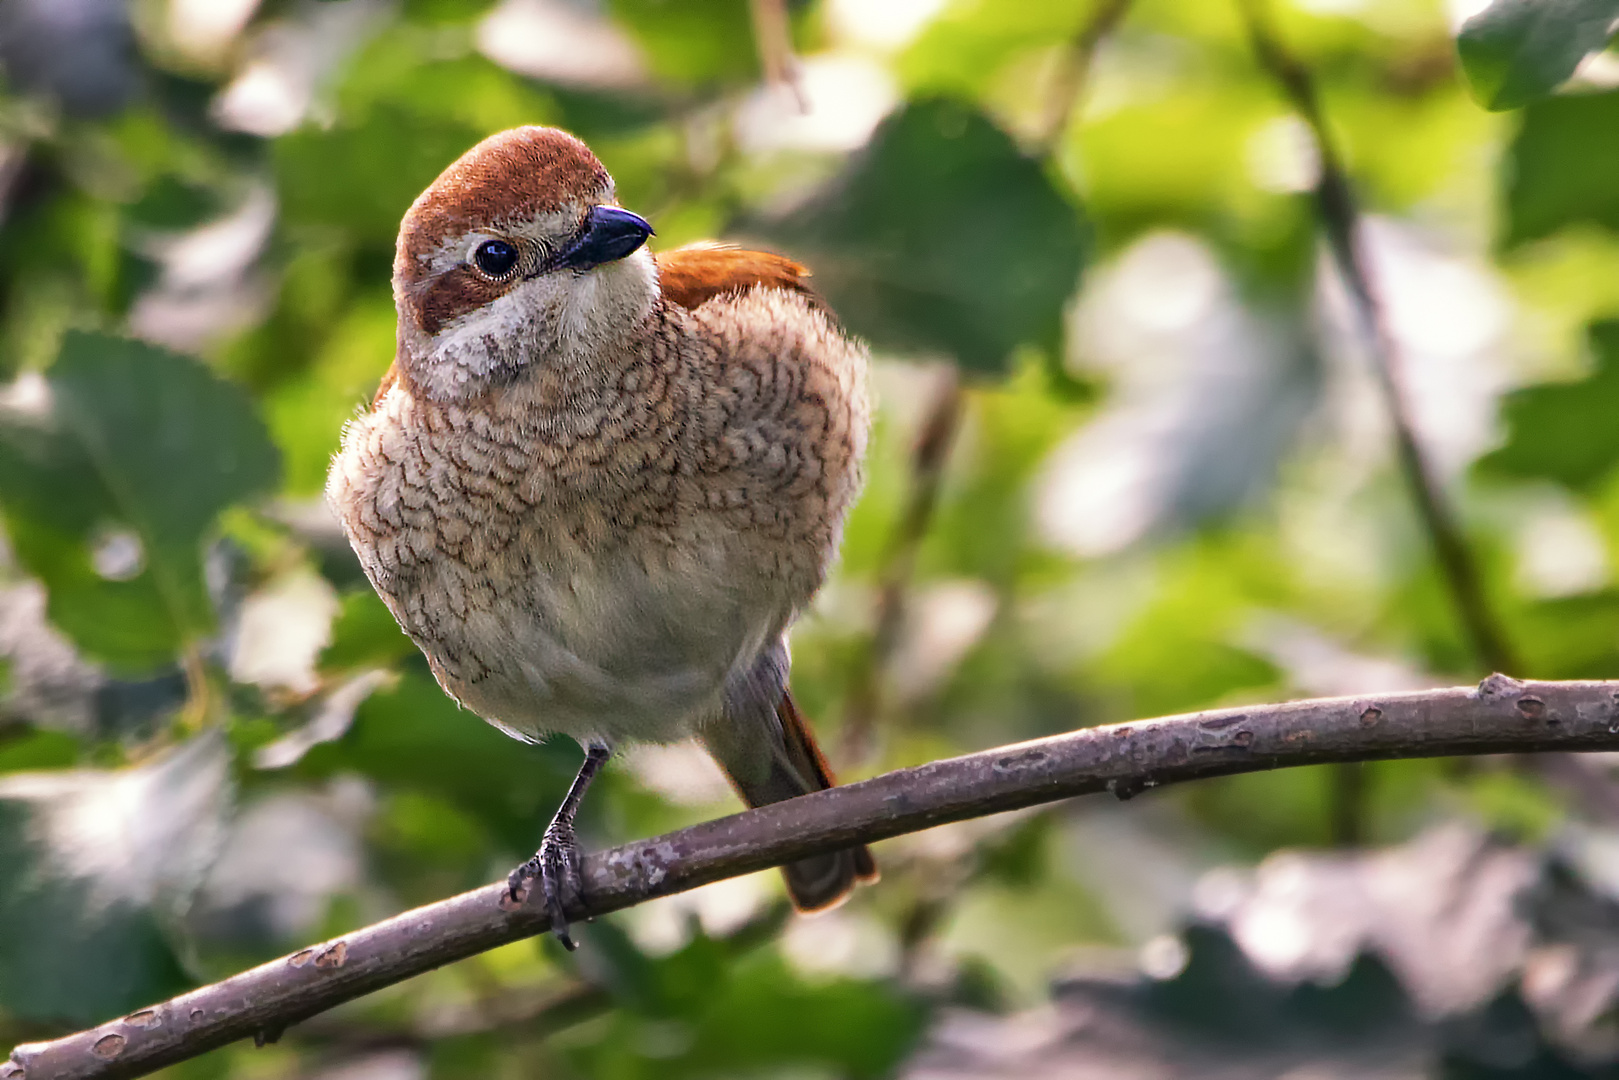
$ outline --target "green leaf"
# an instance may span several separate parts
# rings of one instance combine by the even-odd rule
[[[126,670],[151,668],[171,659],[181,647],[213,629],[214,613],[204,578],[204,541],[223,508],[275,486],[278,456],[247,395],[197,362],[132,340],[70,331],[48,376],[49,404],[42,413],[0,413],[0,504],[19,560],[48,587],[48,616],[89,655]]]
[[[1072,0],[1052,0],[1036,4],[998,2],[994,0],[959,0],[946,5],[897,59],[896,72],[912,94],[943,93],[982,100],[996,88],[997,82],[1005,84],[1008,66],[1021,62],[1038,64],[1048,61],[1041,53],[1070,41],[1094,4]]]
[[[1464,23],[1456,44],[1464,73],[1476,100],[1491,110],[1513,109],[1546,96],[1567,79],[1585,56],[1602,48],[1619,13],[1619,0],[1499,0]]]
[[[1619,140],[1613,137],[1619,129],[1619,92],[1556,97],[1531,105],[1524,111],[1522,125],[1508,152],[1504,174],[1505,227],[1503,244],[1509,246],[1545,237],[1572,223],[1592,223],[1619,231]]]
[[[655,74],[663,79],[686,84],[750,81],[758,77],[759,67],[747,0],[611,0],[610,9],[615,18],[630,31],[647,57]]]
[[[841,978],[810,985],[800,981],[774,953],[763,952],[733,962],[729,982],[710,1000],[695,1028],[694,1047],[670,1070],[688,1075],[757,1074],[789,1062],[818,1062],[840,1077],[871,1078],[890,1075],[921,1033],[927,1018],[926,1009],[889,985]]]
[[[611,919],[580,928],[589,952],[580,954],[594,981],[605,986],[621,1005],[589,1045],[578,1042],[563,1050],[578,1075],[679,1080],[807,1072],[856,1080],[891,1075],[921,1034],[929,1017],[925,1005],[889,983],[844,978],[802,979],[772,950],[729,954],[730,943],[695,934],[691,942],[668,957],[647,957]]]
[[[573,740],[558,738],[538,747],[515,740],[455,704],[425,672],[408,669],[395,686],[371,694],[359,708],[344,738],[312,747],[295,768],[305,779],[356,772],[391,792],[414,791],[445,800],[485,824],[509,853],[531,850],[578,767],[580,752]],[[604,806],[594,790],[583,806],[587,822]],[[610,791],[613,777],[603,777]]]
[[[945,353],[970,370],[1001,373],[1019,344],[1055,342],[1063,307],[1075,288],[1086,257],[1087,235],[1080,211],[1058,190],[1040,162],[1022,153],[1007,134],[971,105],[938,98],[914,102],[887,120],[824,195],[767,230],[810,262],[817,284],[852,329],[888,350]]]
[[[324,130],[305,128],[275,141],[273,152],[284,218],[294,224],[315,224],[340,231],[370,245],[391,248],[401,219],[419,193],[462,153],[485,134],[456,120],[416,115],[391,105],[375,107],[362,123]]]
[[[404,633],[379,596],[369,587],[349,593],[343,599],[340,611],[332,625],[330,642],[320,655],[319,666],[323,672],[348,671],[371,667],[391,667],[416,653],[416,646]]]
[[[1481,459],[1477,467],[1486,474],[1523,479],[1551,479],[1578,491],[1591,491],[1619,461],[1619,427],[1612,420],[1619,412],[1619,321],[1601,321],[1590,326],[1589,338],[1596,361],[1595,371],[1580,381],[1542,384],[1519,389],[1507,395],[1502,406],[1502,419],[1509,436],[1504,445]]]

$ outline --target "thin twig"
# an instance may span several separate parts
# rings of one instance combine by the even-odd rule
[[[1117,26],[1129,9],[1131,0],[1097,0],[1096,6],[1071,37],[1061,56],[1049,90],[1041,144],[1048,154],[1066,132],[1081,100],[1096,52],[1102,41]]]
[[[882,681],[897,645],[907,606],[907,594],[921,547],[931,525],[950,451],[955,442],[964,402],[960,376],[954,365],[941,365],[939,380],[913,445],[909,472],[910,484],[904,511],[885,549],[879,569],[875,624],[871,644],[862,654],[851,682],[841,732],[838,757],[843,764],[866,761],[873,748],[876,721],[882,710]]]
[[[1619,682],[1522,683],[1496,674],[1476,687],[1243,707],[1088,729],[901,770],[586,856],[583,899],[570,916],[579,921],[663,896],[822,853],[956,821],[1106,790],[1125,798],[1157,785],[1275,768],[1349,761],[1480,754],[1619,749]],[[503,881],[389,919],[77,1034],[15,1048],[0,1080],[84,1080],[138,1076],[247,1036],[273,1037],[293,1023],[387,985],[549,928],[540,911],[502,909]]]
[[[756,48],[766,83],[785,85],[793,93],[799,112],[806,114],[810,112],[811,105],[802,82],[802,71],[792,45],[791,26],[785,0],[750,0],[750,10]]]
[[[964,399],[958,371],[948,367],[932,399],[913,448],[906,508],[884,554],[878,577],[878,595],[873,639],[851,681],[838,755],[843,762],[859,763],[872,752],[876,720],[881,711],[881,683],[903,624],[909,587],[918,551],[930,527],[949,453],[958,431]],[[1040,143],[1043,155],[1052,153],[1082,99],[1097,48],[1128,12],[1131,0],[1098,0],[1097,5],[1074,32],[1063,52],[1047,101],[1047,114]]]
[[[1484,670],[1523,672],[1521,665],[1490,608],[1479,569],[1458,522],[1415,435],[1395,344],[1389,332],[1361,243],[1360,216],[1350,179],[1324,115],[1309,69],[1282,44],[1269,19],[1266,0],[1237,0],[1252,48],[1312,132],[1321,165],[1314,195],[1319,221],[1336,266],[1348,292],[1358,328],[1394,430],[1399,465],[1435,553],[1435,557],[1464,629]]]

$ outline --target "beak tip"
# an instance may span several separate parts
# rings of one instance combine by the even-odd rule
[[[591,208],[585,232],[563,258],[564,264],[580,270],[624,258],[642,246],[648,237],[655,235],[652,226],[645,219],[634,213],[615,206],[599,205]]]

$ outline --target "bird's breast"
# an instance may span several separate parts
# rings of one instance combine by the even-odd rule
[[[414,402],[400,389],[349,428],[328,489],[371,582],[430,661],[444,688],[473,711],[518,733],[560,732],[651,739],[681,738],[714,701],[732,667],[751,655],[785,623],[790,608],[743,536],[703,509],[680,458],[680,433],[658,429],[630,410],[539,423],[531,416],[517,420]]]

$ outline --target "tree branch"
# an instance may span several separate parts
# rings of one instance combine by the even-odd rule
[[[1335,762],[1477,754],[1619,749],[1619,681],[1523,683],[1495,674],[1476,687],[1232,708],[1076,731],[902,770],[586,856],[584,900],[573,916],[580,920],[805,857],[951,822],[1107,790],[1124,799],[1157,785],[1269,769]],[[402,914],[75,1035],[15,1048],[0,1080],[87,1080],[138,1076],[247,1036],[272,1041],[289,1025],[344,1002],[431,969],[548,929],[543,913],[501,909],[502,882]]]

